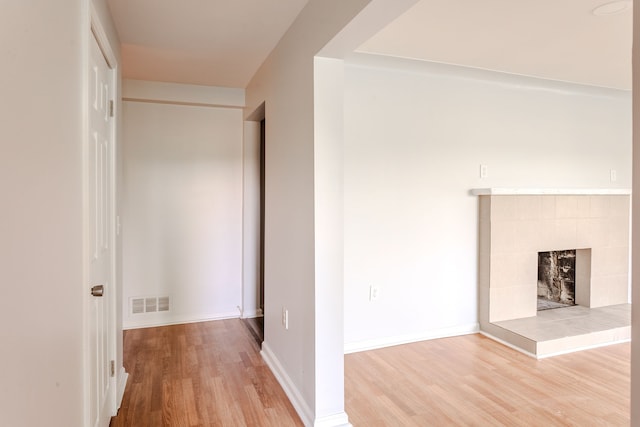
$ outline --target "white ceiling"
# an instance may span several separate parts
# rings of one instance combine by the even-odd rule
[[[619,14],[598,17],[591,12],[597,7],[612,0],[422,0],[358,49],[363,52],[411,58],[565,81],[630,90],[631,84],[632,13],[630,0],[625,2],[629,9]]]
[[[107,0],[122,44],[122,77],[134,79],[230,87],[246,87],[250,79],[309,0]]]
[[[362,52],[439,62],[600,86],[627,89],[631,89],[631,62],[632,18],[630,9],[618,15],[596,16],[591,10],[611,0],[420,0],[417,4],[357,49]],[[134,79],[245,88],[252,76],[308,1],[303,0],[108,0],[122,44],[123,77]]]

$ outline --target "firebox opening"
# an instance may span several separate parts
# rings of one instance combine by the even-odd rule
[[[560,250],[560,251],[538,252],[538,262],[537,311],[564,307],[576,305],[575,299],[576,261],[576,250]]]

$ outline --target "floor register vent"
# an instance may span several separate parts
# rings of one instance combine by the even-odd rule
[[[165,297],[141,297],[131,298],[131,314],[140,314],[154,312],[160,312],[169,311],[169,297],[167,296]]]

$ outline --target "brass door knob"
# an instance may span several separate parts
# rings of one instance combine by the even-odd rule
[[[102,297],[104,293],[104,286],[102,285],[96,285],[91,288],[91,295],[95,297]]]

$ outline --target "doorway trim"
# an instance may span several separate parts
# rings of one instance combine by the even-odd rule
[[[249,318],[263,316],[263,311],[260,306],[260,293],[263,265],[264,264],[261,245],[262,238],[262,226],[261,189],[262,182],[261,171],[261,123],[265,118],[265,103],[263,103],[245,119],[243,126],[244,131],[243,140],[243,238],[242,297],[241,318]]]

